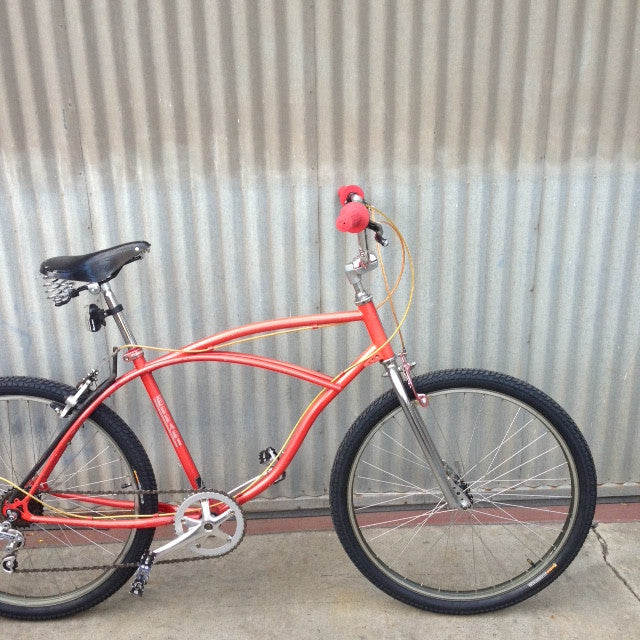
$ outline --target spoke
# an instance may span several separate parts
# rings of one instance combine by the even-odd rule
[[[523,522],[514,518],[514,517],[508,514],[506,515],[502,515],[483,509],[477,509],[472,515],[477,520],[479,525],[486,526],[478,519],[480,514],[484,517],[495,519],[496,524],[504,524],[505,522],[523,524]],[[534,525],[539,528],[544,529],[546,528],[555,530],[558,527],[553,527],[552,525],[548,524],[532,522],[533,523],[527,523]],[[498,504],[494,507],[499,510]]]
[[[560,494],[556,493],[550,494],[540,493],[538,494],[534,493],[516,492],[518,491],[510,492],[508,491],[513,487],[508,487],[507,491],[502,491],[495,493],[488,493],[486,498],[483,494],[474,492],[474,499],[480,499],[491,500],[493,496],[498,495],[505,497],[508,496],[515,498],[524,498],[532,500],[534,499],[557,500],[566,500],[571,498],[570,494]]]
[[[537,479],[549,472],[554,471],[558,468],[566,466],[566,461],[559,464],[555,467],[548,469],[528,478],[525,479],[518,483],[509,486],[504,489],[493,494],[493,496],[501,495],[501,494],[514,489],[525,484]],[[473,486],[475,486],[481,481],[476,481]],[[532,461],[528,461],[522,465],[527,464]],[[546,454],[541,454],[537,457],[539,457]],[[512,470],[505,473],[509,473],[514,470]],[[535,458],[531,460],[535,460]]]
[[[568,515],[566,511],[560,511],[555,509],[540,507],[535,506],[525,505],[518,503],[515,504],[501,501],[490,500],[489,502],[499,508],[501,504],[506,507],[521,509],[538,512],[550,514],[561,515],[565,517]]]
[[[68,481],[73,477],[83,472],[89,471],[93,468],[90,465],[104,453],[110,449],[110,445],[105,445],[103,449],[97,453],[80,467],[71,473],[65,474],[70,465],[75,462],[78,457],[87,447],[89,443],[87,443],[77,451],[73,457],[69,460],[64,468],[59,470],[53,482],[61,481],[62,482]],[[97,436],[97,431],[92,438],[93,441]],[[95,468],[98,468],[102,465],[99,465]]]
[[[386,520],[377,521],[373,523],[359,526],[362,530],[367,529],[378,528],[382,526],[391,525],[398,523],[395,527],[384,532],[377,537],[384,535],[420,518],[425,518],[425,523],[437,514],[445,514],[453,511],[450,509],[444,509],[446,502],[443,502],[435,507],[429,512],[425,512],[400,518],[394,518]],[[372,540],[377,539],[374,536]]]
[[[81,553],[85,556],[87,555],[84,549],[85,545],[79,545],[70,541],[68,534],[70,532],[83,539],[87,542],[111,556],[116,555],[85,534],[80,529],[66,525],[55,530],[51,529],[39,528],[53,539],[60,543],[61,546],[74,549],[76,553]],[[102,531],[95,529],[89,529],[92,531]]]
[[[389,476],[398,480],[406,486],[411,487],[418,490],[424,491],[424,489],[418,485],[411,482],[378,466],[373,464],[366,461],[361,461],[366,465],[382,473],[387,476]]]
[[[11,423],[9,415],[9,409],[8,402],[2,404],[6,406],[6,416],[4,419],[6,420],[8,435],[7,439],[3,438],[2,443],[8,457],[8,462],[3,459],[3,463],[7,469],[9,477],[15,476],[15,470],[13,465],[12,444],[13,441],[11,435]]]
[[[474,590],[478,589],[477,563],[475,549],[475,528],[471,527],[471,540],[472,552],[473,570],[474,586]]]
[[[399,552],[394,561],[397,562],[404,553],[415,538],[425,525],[428,518],[427,518],[417,525],[414,529],[413,535],[410,536],[405,545]]]
[[[69,492],[73,492],[74,490],[81,491],[89,491],[88,487],[99,486],[103,485],[105,481],[103,480],[96,480],[92,482],[86,482],[73,486],[59,487],[61,488],[56,487],[56,489],[47,491],[47,493],[51,493],[53,494],[57,491],[64,493]],[[128,480],[130,476],[124,476],[111,478],[110,480],[111,482]],[[105,488],[103,493],[109,494],[113,492],[113,489],[109,489]]]
[[[512,524],[500,523],[499,526],[500,530],[505,532],[520,544],[520,546],[526,549],[530,554],[539,555],[532,548],[517,535]],[[520,555],[516,556],[508,546],[502,544],[501,549],[502,554],[508,553],[511,559],[515,562],[517,566],[523,566],[525,561],[523,559]],[[480,538],[478,533],[476,527],[472,527],[472,531]],[[482,522],[478,521],[478,526],[482,527],[486,526]],[[503,570],[508,578],[508,572],[503,567]]]
[[[514,416],[505,434],[501,443],[496,450],[494,457],[490,463],[488,469],[487,474],[489,470],[490,470],[497,455],[497,453],[502,447],[507,440],[507,437],[517,418],[520,412],[521,408],[522,407],[518,407]],[[523,426],[520,430],[524,428]]]
[[[387,454],[405,461],[410,464],[415,465],[421,468],[429,469],[429,465],[424,460],[420,459],[411,459],[407,457],[393,451],[380,446],[381,445],[373,444],[372,448]],[[402,448],[404,448],[400,443],[396,443]],[[418,458],[414,454],[413,458]]]
[[[470,454],[472,442],[474,441],[475,435],[478,428],[480,417],[484,409],[486,402],[486,397],[483,393],[482,400],[482,404],[477,411],[473,429],[470,437],[466,453],[464,458],[461,458],[461,464],[463,460],[468,460]],[[465,473],[467,472],[465,469]]]
[[[424,554],[424,556],[431,558],[429,565],[420,573],[424,576],[428,575],[429,570],[435,563],[439,563],[441,561],[440,554],[435,553],[431,553],[444,537],[449,535],[450,527],[447,527],[431,544],[428,548]],[[424,584],[424,580],[423,582],[420,584]]]
[[[533,420],[533,418],[521,427],[508,438],[503,438],[500,444],[493,449],[487,453],[470,468],[464,471],[468,474],[472,472],[493,454],[493,458],[485,475],[489,472],[491,465],[497,456],[500,449],[508,442],[519,435]],[[510,430],[512,425],[511,424],[509,428]]]
[[[72,530],[74,534],[79,536],[96,547],[101,550],[108,555],[113,557],[117,555],[116,553],[105,548],[104,546],[93,540],[78,529],[74,529],[70,527],[68,527],[71,532]],[[74,545],[74,548],[77,549],[79,545]]]
[[[2,463],[5,469],[6,467],[7,471],[9,471],[13,472],[12,466],[8,464],[5,460],[1,453],[0,454],[0,463]],[[7,475],[15,475],[15,473],[10,473],[12,474],[7,473]]]
[[[428,465],[422,456],[415,453],[407,447],[403,445],[395,438],[389,434],[384,429],[380,432],[404,451],[410,455],[412,459],[405,458],[388,450],[389,454],[390,453],[415,464],[422,467],[428,467]],[[394,420],[398,422],[398,426],[403,430],[403,426],[394,416]],[[384,451],[388,451],[378,445],[372,445],[375,447],[379,448]]]
[[[484,484],[503,483],[510,483],[521,482],[522,478],[519,476],[516,478],[512,478],[500,476],[502,477],[498,478],[493,478],[489,480]],[[544,478],[545,482],[556,486],[562,483],[567,483],[569,479],[565,476],[563,477],[551,477],[553,478],[546,477]],[[472,481],[477,485],[481,481],[479,480]],[[537,475],[542,475],[548,473],[549,469],[547,471]]]
[[[360,480],[372,482],[383,485],[387,485],[391,487],[395,487],[411,489],[420,489],[416,492],[411,492],[412,495],[421,494],[436,495],[432,492],[435,490],[421,489],[413,484],[406,484],[399,482],[395,482],[387,480],[360,475],[358,475],[356,479]]]
[[[566,460],[557,465],[523,480],[515,485],[506,488],[505,491],[515,488],[540,477],[548,473],[566,465]],[[557,448],[557,446],[551,449],[523,462],[517,466],[510,469],[502,474],[494,479],[499,479],[525,466],[546,455]],[[474,487],[481,483],[485,482],[486,475],[471,483],[469,487]]]
[[[81,471],[85,473],[99,470],[113,466],[120,465],[122,460],[116,459],[112,459],[90,467],[86,466],[82,469],[63,477],[59,475],[54,479],[52,481],[53,484],[59,484],[67,489],[73,488],[65,484],[78,475]],[[110,481],[123,479],[126,476],[119,476],[121,477],[106,478],[100,481],[102,483]],[[76,488],[84,485],[74,485]],[[96,484],[97,482],[92,483]]]
[[[493,561],[503,572],[507,579],[510,577],[508,572],[500,560],[493,552],[484,540],[481,535],[479,530],[474,528],[475,534],[485,550],[485,551],[489,553]],[[472,511],[471,516],[477,521],[480,526],[482,526],[482,524],[478,519],[476,515]],[[489,562],[487,566],[490,566]]]
[[[66,533],[63,528],[63,526],[67,529],[73,531],[74,533],[79,530],[67,525],[53,527],[49,525],[41,525],[36,523],[36,529],[63,543],[62,545],[70,548],[74,546],[71,542],[69,542]],[[102,537],[111,539],[113,542],[121,543],[122,539],[113,534],[109,529],[91,529],[89,530],[99,532]],[[67,542],[65,543],[55,536],[54,531],[58,531],[61,536],[64,533]]]
[[[499,464],[492,468],[488,468],[483,477],[486,477],[490,472],[494,472],[514,458],[520,456],[524,451],[532,446],[539,440],[549,434],[548,432],[544,432],[536,438],[513,453],[512,455],[505,459]],[[545,454],[552,451],[557,448],[557,444],[542,455],[547,455]],[[521,468],[525,463],[515,468]]]
[[[98,431],[93,430],[89,438],[87,435],[87,431],[83,431],[84,439],[81,441],[83,446],[79,446],[80,441],[75,438],[73,440],[74,446],[79,447],[73,454],[68,456],[64,467],[56,468],[56,472],[57,474],[56,479],[59,477],[64,477],[66,470],[75,462],[78,457],[98,436]],[[89,428],[89,423],[84,423],[83,429]],[[80,469],[74,471],[74,473],[78,473]],[[66,474],[70,476],[74,474]]]
[[[429,490],[425,492],[414,492],[399,494],[377,502],[363,506],[355,507],[356,512],[370,509],[374,509],[384,505],[388,505],[399,500],[405,500],[410,497],[428,495],[438,498],[437,494]],[[359,499],[353,502],[359,502],[366,493],[359,493],[357,495]],[[440,497],[437,504],[440,504],[444,500]]]

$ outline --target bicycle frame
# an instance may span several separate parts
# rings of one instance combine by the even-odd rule
[[[260,368],[286,375],[320,386],[322,390],[302,414],[286,445],[274,465],[234,498],[241,505],[268,489],[287,469],[319,414],[368,366],[376,362],[387,361],[395,356],[374,304],[370,300],[359,304],[356,310],[294,317],[255,323],[218,333],[181,349],[147,361],[141,347],[130,347],[123,358],[134,365],[133,369],[117,378],[104,389],[96,391],[91,401],[70,424],[29,485],[29,491],[34,494],[39,486],[47,490],[47,480],[68,444],[82,425],[105,400],[128,383],[139,378],[142,382],[192,488],[197,491],[202,488],[201,477],[152,373],[164,367],[192,362],[224,362]],[[303,328],[314,329],[326,326],[346,324],[362,321],[368,332],[372,344],[342,372],[334,377],[291,363],[261,356],[217,349],[226,344],[248,336]],[[117,519],[103,519],[94,517],[42,516],[30,512],[28,508],[30,496],[25,496],[11,504],[11,508],[20,508],[24,521],[45,525],[65,525],[72,519],[74,527],[121,529],[158,527],[173,524],[177,507],[167,503],[159,504],[158,515]],[[57,497],[77,500],[89,504],[130,511],[134,505],[133,501],[112,499],[107,497],[54,492]]]

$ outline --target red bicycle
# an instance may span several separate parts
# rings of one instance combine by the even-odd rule
[[[387,225],[398,233],[404,257],[407,245],[391,221],[365,202],[362,190],[352,185],[339,190],[342,209],[336,225],[342,231],[358,234],[359,252],[345,271],[355,291],[356,310],[266,321],[225,331],[148,361],[132,333],[110,284],[124,266],[143,257],[150,248],[147,242],[133,242],[83,256],[49,258],[40,266],[56,306],[64,304],[84,291],[101,295],[106,308],[90,305],[90,327],[96,331],[113,318],[125,343],[113,353],[110,376],[100,383],[94,369],[74,388],[48,380],[25,377],[0,377],[0,539],[4,548],[0,576],[0,614],[14,618],[41,619],[65,616],[98,604],[130,580],[133,594],[142,594],[154,564],[166,562],[167,553],[186,548],[197,557],[220,557],[236,548],[246,531],[242,506],[281,479],[317,417],[365,368],[380,362],[392,387],[363,411],[348,431],[336,455],[331,475],[330,500],[334,526],[347,554],[368,579],[391,596],[419,608],[448,613],[474,613],[506,607],[535,594],[559,576],[577,554],[592,523],[596,496],[596,474],[587,444],[568,414],[544,393],[512,377],[482,370],[447,370],[414,377],[405,351],[395,353],[388,335],[361,277],[379,266],[372,239],[384,246]],[[201,475],[153,376],[158,369],[193,362],[223,362],[265,369],[308,382],[320,388],[278,453],[272,447],[259,454],[266,466],[237,488],[219,487]],[[246,337],[361,322],[370,337],[370,346],[339,374],[330,375],[276,359],[231,350],[232,346]],[[104,401],[135,379],[142,382],[188,480],[188,494],[175,502],[161,501],[152,466],[137,436]],[[119,355],[133,367],[118,376]],[[162,534],[152,549],[155,530]]]

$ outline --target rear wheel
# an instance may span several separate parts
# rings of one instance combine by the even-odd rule
[[[596,494],[596,477],[592,458],[583,436],[563,409],[542,392],[514,378],[485,371],[461,370],[435,372],[415,379],[416,390],[429,398],[428,408],[417,407],[442,459],[455,488],[464,492],[472,503],[470,509],[453,509],[447,504],[393,391],[381,396],[361,414],[345,437],[335,459],[331,479],[331,505],[335,528],[347,553],[366,578],[393,597],[418,607],[444,613],[475,613],[507,607],[538,592],[561,574],[578,552],[592,523]]]
[[[63,526],[32,524],[19,520],[12,525],[24,534],[25,544],[16,554],[18,565],[13,573],[0,572],[0,615],[25,619],[45,619],[65,616],[95,605],[111,595],[127,581],[135,568],[116,568],[123,563],[135,563],[149,546],[154,534],[154,529],[105,529],[74,526],[74,518],[90,516],[105,518],[126,515],[154,514],[157,510],[157,494],[143,495],[134,492],[141,490],[155,491],[156,485],[152,467],[139,440],[122,420],[106,406],[100,406],[77,432],[50,475],[46,491],[37,491],[29,507],[33,513],[52,516],[69,515],[69,523]],[[57,434],[61,423],[51,404],[63,404],[73,389],[59,383],[35,378],[0,378],[0,501],[4,502],[13,491],[13,483],[20,483]],[[98,504],[100,496],[123,501],[119,508]],[[130,491],[131,495],[114,495]]]

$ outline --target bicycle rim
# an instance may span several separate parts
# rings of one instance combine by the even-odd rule
[[[510,598],[513,593],[535,587],[558,568],[558,559],[571,535],[578,512],[579,490],[578,472],[570,447],[553,423],[525,402],[501,392],[463,387],[444,389],[429,394],[429,407],[421,411],[423,419],[438,449],[461,488],[473,502],[469,510],[450,509],[445,500],[399,407],[386,415],[369,431],[355,455],[348,480],[348,515],[359,545],[375,568],[395,586],[431,600],[464,603]]]

